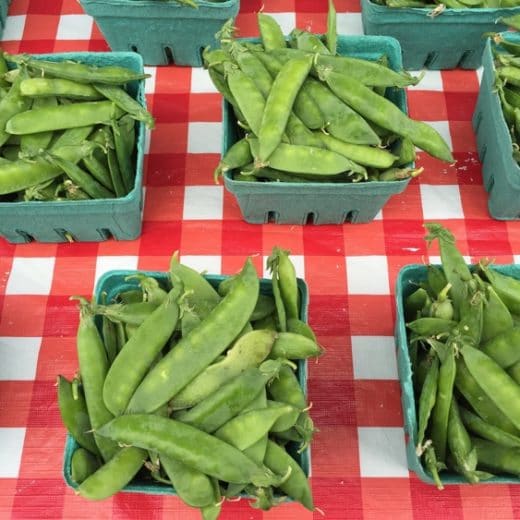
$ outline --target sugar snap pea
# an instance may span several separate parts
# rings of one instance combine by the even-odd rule
[[[22,96],[38,97],[43,96],[63,96],[71,99],[86,100],[99,100],[104,98],[92,85],[76,82],[71,80],[54,78],[30,77],[22,80],[20,86],[20,92]]]

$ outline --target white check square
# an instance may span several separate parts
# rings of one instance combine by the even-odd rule
[[[394,380],[398,379],[397,365],[395,347],[395,342],[393,336],[351,336],[354,378],[355,379],[363,380],[365,379]]]
[[[3,360],[0,364],[0,380],[25,380],[30,381],[35,379],[39,352],[41,346],[42,338],[38,337],[0,337],[0,360]]]
[[[96,284],[103,274],[113,270],[123,270],[125,271],[136,270],[138,265],[138,256],[97,256],[96,263],[95,282]]]
[[[26,19],[26,15],[17,15],[13,16],[7,16],[6,22],[2,36],[2,41],[11,41],[22,40],[25,26]]]
[[[220,153],[222,146],[222,138],[223,132],[221,122],[190,122],[188,125],[188,153]]]
[[[25,438],[26,428],[16,427],[0,427],[0,460],[3,462],[0,465],[0,478],[18,478],[20,469],[23,447]]]
[[[223,208],[224,194],[222,186],[186,186],[185,189],[184,199],[183,218],[187,220],[202,220],[213,219],[220,220],[223,216]]]
[[[218,91],[214,85],[211,79],[207,70],[201,67],[199,68],[192,68],[191,81],[191,93],[217,93]]]
[[[464,214],[458,185],[434,185],[420,184],[420,190],[424,220],[449,219],[460,219],[464,218]]]
[[[6,290],[6,294],[11,295],[46,295],[50,294],[51,286],[54,272],[55,258],[42,258],[36,257],[32,258],[14,257],[11,270],[8,280]]]
[[[82,14],[69,14],[67,15],[61,15],[59,20],[56,38],[59,40],[88,40],[91,38],[93,23],[93,19],[91,16]]]
[[[348,292],[352,294],[379,295],[386,295],[390,293],[390,289],[388,275],[388,265],[386,257],[374,255],[375,256],[366,256],[346,257],[346,264]]]

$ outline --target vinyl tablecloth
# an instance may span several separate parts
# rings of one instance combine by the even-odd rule
[[[317,362],[310,362],[308,387],[312,416],[319,430],[312,444],[312,487],[317,510],[313,513],[292,502],[265,512],[253,509],[244,501],[224,503],[221,519],[259,519],[302,520],[311,518],[383,520],[404,519],[520,519],[520,485],[449,486],[441,492],[423,483],[407,469],[403,423],[393,334],[395,315],[395,282],[399,269],[406,264],[438,260],[438,250],[426,248],[424,221],[439,221],[453,230],[468,261],[490,255],[499,263],[515,262],[520,254],[520,223],[490,219],[471,122],[478,92],[478,71],[429,71],[418,86],[407,89],[410,116],[429,122],[450,144],[458,163],[450,166],[419,153],[418,165],[426,169],[401,195],[393,196],[373,222],[366,224],[323,225],[251,225],[244,222],[235,199],[220,185],[214,184],[212,172],[221,155],[221,98],[212,85],[205,70],[170,66],[145,68],[152,75],[146,84],[147,105],[156,119],[156,129],[149,134],[146,147],[144,224],[141,237],[135,241],[119,242],[12,245],[0,239],[0,518],[35,519],[125,518],[198,519],[199,512],[185,507],[177,497],[121,493],[103,502],[89,502],[75,495],[61,477],[65,434],[56,403],[56,375],[72,377],[77,369],[75,335],[78,323],[77,303],[68,299],[70,295],[90,296],[100,275],[111,269],[167,270],[172,252],[178,249],[183,263],[211,273],[232,274],[250,254],[260,274],[265,274],[265,260],[274,245],[289,249],[299,276],[305,278],[310,290],[309,320],[326,352]],[[10,52],[103,51],[109,49],[98,29],[76,0],[12,0],[3,37],[3,48]],[[261,9],[275,16],[286,32],[296,27],[325,32],[327,1],[317,0],[243,0],[236,23],[242,36],[257,36],[256,13]],[[357,0],[335,0],[340,34],[362,34],[360,7]]]

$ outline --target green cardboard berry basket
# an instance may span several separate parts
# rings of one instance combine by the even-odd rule
[[[440,15],[432,16],[433,8],[392,8],[374,3],[370,0],[361,0],[363,30],[365,34],[392,36],[399,40],[402,49],[404,69],[419,70],[425,68],[439,70],[456,68],[475,69],[481,65],[481,58],[485,42],[482,36],[484,32],[498,32],[506,30],[507,26],[498,22],[500,18],[520,13],[520,7],[502,8],[479,8],[457,9],[446,8]]]
[[[224,173],[224,185],[237,199],[243,217],[248,223],[261,224],[269,222],[280,224],[323,224],[364,223],[373,220],[391,196],[403,192],[411,179],[392,181],[348,183],[312,182],[304,183],[261,182],[246,182],[234,180],[232,171]],[[375,61],[383,55],[387,55],[389,66],[394,70],[401,70],[402,66],[399,42],[393,38],[374,36],[338,36],[338,54],[351,56]],[[223,129],[222,156],[239,138],[239,129],[232,109],[228,103],[223,101]],[[405,89],[388,89],[387,97],[401,109],[404,113],[408,113]]]
[[[488,209],[491,216],[498,220],[520,220],[520,167],[512,156],[513,144],[503,113],[499,97],[494,88],[495,70],[493,62],[492,48],[496,45],[488,38],[483,56],[483,73],[476,107],[473,117],[473,127],[475,132],[479,157],[482,164],[482,172],[484,188],[488,193]],[[501,34],[508,41],[520,43],[520,35],[510,32]]]
[[[431,475],[424,466],[421,459],[417,455],[415,451],[418,427],[416,409],[416,399],[412,377],[412,369],[410,360],[404,306],[406,298],[417,288],[417,284],[427,280],[427,269],[425,265],[414,264],[405,266],[399,271],[396,283],[395,297],[396,301],[396,316],[395,333],[398,371],[401,390],[401,400],[406,438],[406,450],[408,467],[424,482],[434,485],[435,484]],[[462,476],[453,472],[443,471],[439,473],[441,482],[445,485],[454,484],[469,484]],[[514,476],[498,475],[488,480],[483,480],[478,484],[518,484],[520,480]],[[520,265],[496,265],[492,268],[501,273],[520,279]]]
[[[169,274],[163,272],[114,270],[104,273],[96,284],[94,299],[96,303],[102,303],[102,295],[106,293],[106,301],[110,301],[121,292],[139,288],[139,281],[135,279],[126,280],[127,276],[138,274],[155,277],[163,286],[169,285]],[[154,480],[142,471],[121,491],[126,492],[165,495],[176,495],[175,489],[171,486]],[[73,489],[78,489],[78,484],[72,479],[71,470],[71,462],[72,456],[79,446],[71,435],[67,433],[65,445],[62,471],[65,482]],[[303,470],[307,478],[311,473],[311,454],[309,445],[303,451],[298,452],[295,443],[288,443],[288,451]],[[308,319],[308,287],[303,279],[298,278],[297,283],[300,299],[300,319],[306,323]],[[307,395],[307,360],[297,360],[297,374],[300,385],[306,397]],[[271,279],[261,278],[260,283],[260,292],[272,296],[272,286]],[[227,276],[206,274],[204,278],[216,289],[220,282],[227,278]],[[246,494],[242,496],[253,498]],[[99,321],[98,328],[102,327]]]
[[[79,0],[84,12],[93,17],[112,51],[134,51],[141,54],[146,65],[166,65],[171,64],[202,67],[202,50],[209,45],[216,46],[215,35],[221,28],[225,21],[236,16],[239,9],[239,0],[226,0],[219,2],[213,2],[209,0],[196,0],[198,8],[178,4],[173,0]]]
[[[145,132],[144,123],[136,122],[136,170],[134,187],[126,196],[112,199],[59,201],[0,202],[0,236],[11,243],[44,242],[52,243],[69,241],[92,242],[104,241],[113,238],[117,240],[133,240],[140,235],[142,226],[143,186],[143,167]],[[143,63],[140,55],[128,52],[115,53],[105,52],[72,52],[70,53],[42,54],[34,55],[34,58],[59,62],[69,60],[79,61],[88,65],[103,66],[123,66],[138,72],[143,72]],[[146,104],[144,92],[144,80],[128,83],[128,91],[144,108]]]

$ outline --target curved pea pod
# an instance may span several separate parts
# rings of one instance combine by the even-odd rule
[[[128,410],[133,412],[142,411],[153,411],[168,401],[223,352],[248,322],[257,300],[259,289],[259,279],[250,258],[248,259],[228,295],[222,299],[192,333],[182,338],[145,377],[137,389],[129,404]],[[187,291],[189,287],[185,283],[184,287]]]
[[[281,364],[272,360],[263,363],[258,367],[248,368],[225,384],[208,397],[188,410],[179,412],[175,415],[175,419],[191,425],[209,433],[213,432],[242,411],[262,390],[268,382],[276,376]]]
[[[430,303],[430,298],[425,288],[419,287],[409,295],[405,298],[405,316],[407,320],[411,320],[417,318],[426,305]]]
[[[259,486],[277,485],[282,479],[267,468],[254,462],[236,448],[210,434],[204,432],[192,426],[172,419],[146,414],[129,414],[115,418],[100,429],[98,433],[124,444],[128,444],[146,449],[156,450],[170,457],[182,460],[185,464],[213,477],[227,482],[245,484],[250,482]],[[283,475],[288,471],[286,466]]]
[[[321,132],[320,137],[327,148],[344,156],[356,165],[366,166],[383,169],[388,168],[394,163],[396,157],[388,151],[381,148],[373,147],[367,145],[355,144],[344,142],[330,135]],[[366,173],[363,168],[354,171],[361,171],[361,173]]]
[[[275,304],[274,300],[272,296],[263,294],[259,294],[257,302],[249,321],[256,321],[264,318],[272,314],[275,310]]]
[[[320,68],[320,75],[335,94],[353,109],[366,118],[375,123],[404,137],[409,137],[414,144],[432,156],[453,164],[454,159],[448,146],[442,137],[434,128],[423,122],[412,120],[390,101],[374,92],[354,78]]]
[[[437,456],[440,461],[445,461],[448,438],[448,431],[449,413],[453,395],[454,382],[456,373],[456,366],[454,349],[450,347],[445,358],[442,362],[439,369],[437,391],[435,403],[431,413],[431,439]]]
[[[141,302],[128,303],[118,304],[118,303],[106,305],[95,305],[93,309],[95,313],[106,317],[113,321],[131,325],[139,326],[157,309],[158,304],[150,302],[141,301]]]
[[[29,77],[23,80],[20,85],[20,89],[21,95],[32,97],[59,96],[65,97],[70,99],[87,100],[98,100],[104,98],[96,90],[93,86],[87,84],[81,83],[66,79],[57,78]]]
[[[289,404],[303,411],[307,406],[306,398],[295,373],[288,365],[282,365],[277,377],[269,384],[268,391],[269,395],[276,401]]]
[[[39,132],[41,133],[27,134],[20,137],[20,152],[26,153],[30,156],[36,154],[42,150],[46,150],[53,139],[54,133],[52,132]],[[49,97],[36,98],[33,100],[32,107],[36,108],[48,106],[56,106],[58,102],[55,96],[47,96]]]
[[[278,486],[287,496],[297,501],[310,511],[314,511],[314,507],[311,488],[303,470],[291,456],[284,449],[274,442],[269,440],[267,446],[264,462],[272,471],[279,473],[288,466],[292,469],[288,478]]]
[[[180,319],[181,327],[181,336],[186,336],[195,328],[200,325],[201,321],[200,317],[190,308],[186,308],[182,310],[182,315]]]
[[[226,71],[227,84],[234,99],[245,119],[245,122],[255,135],[259,135],[265,104],[265,98],[252,79],[235,65],[227,64]]]
[[[448,445],[450,452],[454,459],[456,471],[460,472],[466,479],[469,483],[478,483],[480,480],[478,473],[476,472],[477,462],[477,453],[472,443],[469,435],[461,419],[456,399],[452,399],[449,415],[448,428]]]
[[[228,421],[215,431],[214,435],[218,438],[225,441],[243,451],[257,442],[272,429],[272,427],[282,416],[291,414],[293,408],[289,405],[283,405],[281,406],[256,409],[241,413]]]
[[[510,276],[505,275],[493,269],[491,266],[481,262],[478,266],[497,294],[507,307],[512,314],[520,314],[520,281]]]
[[[445,488],[444,487],[441,480],[440,481],[439,472],[440,470],[446,467],[444,463],[438,461],[436,456],[435,451],[433,446],[430,445],[426,447],[424,455],[424,459],[426,467],[431,474],[437,489],[441,490]]]
[[[448,283],[446,276],[444,272],[443,268],[438,266],[429,264],[427,267],[427,286],[431,294],[431,296],[436,298],[447,285]]]
[[[518,347],[520,343],[520,330],[519,326],[514,328],[511,328],[495,336],[488,341],[481,344],[480,349],[497,363],[501,368],[508,369],[520,361],[520,350]]]
[[[263,45],[266,51],[286,47],[286,40],[281,28],[277,21],[271,16],[261,12],[258,12],[257,17],[258,26]]]
[[[520,449],[515,447],[508,447],[502,446],[493,442],[476,437],[472,437],[472,441],[477,451],[478,467],[496,473],[508,473],[516,476],[520,475]]]
[[[71,461],[71,477],[74,482],[80,484],[100,467],[99,459],[88,450],[80,447],[72,454]]]
[[[270,91],[265,103],[265,107],[263,112],[258,134],[259,146],[257,158],[261,163],[265,164],[273,152],[281,142],[284,131],[296,97],[311,68],[312,61],[312,57],[305,57],[302,59],[295,59],[290,61],[283,65],[280,71],[274,80]]]
[[[215,183],[218,183],[221,176],[228,171],[238,168],[244,167],[253,161],[253,157],[251,153],[249,141],[245,138],[242,138],[231,146],[224,155],[214,171],[214,177]]]
[[[277,264],[277,270],[276,274],[278,278],[281,296],[285,307],[287,319],[295,318],[299,318],[299,295],[297,283],[296,271],[290,257],[290,252],[281,248],[275,246],[267,261],[268,268],[272,268],[275,263]]]
[[[351,169],[351,161],[335,152],[315,147],[280,143],[276,149],[271,155],[268,162],[270,167],[284,171],[303,174],[313,174],[317,175],[338,174]],[[258,140],[254,138],[248,138],[255,161],[255,167],[262,167],[266,165],[258,161]]]
[[[82,391],[78,391],[76,396],[73,395],[72,383],[64,377],[60,375],[57,382],[58,392],[58,404],[61,418],[68,431],[76,441],[81,446],[94,454],[99,454],[99,451],[94,440],[91,430],[91,424],[88,414],[86,402]]]
[[[477,415],[466,409],[460,406],[459,405],[459,410],[462,421],[468,430],[483,438],[503,446],[520,448],[520,438],[502,430],[494,425],[486,422]]]
[[[453,320],[448,320],[443,318],[429,317],[420,317],[411,322],[410,322],[405,325],[413,332],[419,336],[429,337],[430,336],[435,336],[441,334],[450,333],[457,324],[457,322]]]
[[[317,339],[312,328],[308,324],[297,318],[291,318],[287,320],[287,331],[304,336],[317,344]]]
[[[221,300],[220,296],[208,281],[197,271],[183,264],[179,261],[178,250],[171,257],[169,273],[170,281],[174,286],[179,279],[182,283],[186,294],[184,300],[202,320],[214,309]]]
[[[9,62],[15,63],[19,65],[24,65],[31,69],[47,74],[52,77],[63,78],[85,83],[123,84],[129,82],[148,78],[150,75],[132,70],[126,67],[114,66],[96,67],[72,61],[54,62],[35,59],[26,54],[21,54],[15,55],[4,53],[5,59]]]
[[[160,464],[164,469],[167,475],[181,500],[190,506],[200,508],[216,503],[221,499],[217,495],[216,490],[211,477],[185,464],[181,461],[161,453],[159,456]]]
[[[278,432],[282,432],[288,430],[293,427],[301,414],[302,410],[286,403],[271,400],[267,400],[267,406],[273,408],[280,408],[284,409],[289,406],[290,408],[289,410],[277,419],[271,427],[270,431],[275,433]]]
[[[256,330],[246,334],[236,341],[234,345],[228,351],[224,359],[210,365],[179,392],[169,403],[172,409],[188,408],[200,402],[212,394],[226,382],[248,368],[257,366],[267,357],[270,352],[276,336],[275,331],[263,330]]]
[[[414,145],[410,138],[406,137],[401,139],[400,139],[398,144],[394,151],[397,156],[395,166],[404,166],[414,162],[417,158],[416,154],[416,150]]]
[[[182,285],[177,285],[168,295],[165,301],[155,309],[151,315],[147,318],[128,340],[118,354],[109,369],[104,382],[103,391],[103,398],[107,407],[115,416],[124,412],[135,390],[174,331],[179,317],[179,309],[178,300],[182,289]]]
[[[141,273],[136,273],[125,278],[125,280],[137,279],[143,295],[142,297],[143,301],[152,304],[158,305],[164,302],[168,295],[168,292],[161,287],[157,279],[153,277],[145,275]]]
[[[416,444],[416,453],[420,456],[423,452],[425,447],[423,446],[424,442],[425,434],[433,407],[435,406],[438,385],[439,367],[439,361],[437,356],[434,356],[431,363],[422,386],[418,406],[418,428]]]
[[[119,450],[110,460],[100,467],[92,474],[83,481],[77,489],[77,493],[83,497],[92,500],[103,500],[115,494],[125,487],[134,477],[143,465],[147,457],[146,451],[137,447],[126,447]]]
[[[307,78],[303,86],[303,91],[307,92],[317,105],[323,116],[325,124],[324,127],[329,134],[343,141],[356,144],[377,145],[381,145],[381,139],[366,120],[337,97],[327,86],[312,78]]]
[[[514,424],[517,429],[520,428],[520,387],[499,365],[483,352],[472,347],[466,345],[460,350],[469,372],[478,382],[482,389],[511,422]]]
[[[25,75],[24,73],[18,75],[5,96],[0,101],[0,146],[5,144],[10,137],[10,132],[7,132],[6,127],[8,121],[15,115],[24,111],[28,110],[31,105],[31,99],[21,95],[20,87]]]
[[[309,125],[293,113],[290,115],[287,123],[286,132],[287,137],[290,144],[312,146],[325,148],[316,134],[309,129]],[[321,123],[319,127],[321,127]]]
[[[103,386],[108,369],[108,362],[103,341],[95,324],[88,302],[81,300],[80,307],[80,319],[76,339],[79,369],[89,417],[94,434],[94,438],[102,457],[106,461],[112,458],[119,450],[118,446],[114,443],[97,435],[96,430],[105,423],[112,419],[112,414],[106,406],[103,397]]]
[[[273,82],[271,75],[262,62],[258,57],[258,53],[253,53],[243,45],[235,41],[230,46],[230,52],[236,63],[244,73],[251,77],[265,98],[269,96]]]
[[[455,381],[455,385],[457,389],[471,406],[474,411],[487,423],[492,424],[513,435],[520,435],[520,431],[515,426],[508,418],[495,404],[491,399],[484,391],[476,380],[469,371],[462,357],[457,358],[457,368]]]
[[[319,36],[313,33],[295,28],[290,32],[290,43],[291,47],[314,54],[319,54],[330,55],[330,52],[326,45],[322,42]]]
[[[300,334],[289,332],[282,332],[278,333],[270,354],[270,357],[275,358],[298,359],[305,359],[319,356],[323,354],[323,349],[314,341]]]

